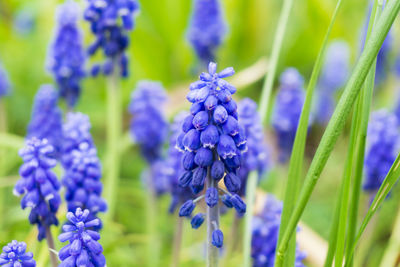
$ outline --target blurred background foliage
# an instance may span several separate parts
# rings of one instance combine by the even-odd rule
[[[63,1],[47,0],[2,0],[0,4],[0,60],[8,71],[14,92],[5,100],[9,132],[24,137],[29,119],[34,95],[41,84],[53,82],[51,77],[45,70],[46,54],[55,26],[55,7]],[[191,11],[191,0],[142,0],[140,13],[136,21],[136,28],[131,34],[131,44],[128,50],[131,74],[122,84],[123,98],[123,108],[126,112],[131,92],[139,79],[160,80],[170,93],[179,85],[196,80],[196,58],[185,37]],[[136,147],[132,146],[122,159],[122,179],[119,188],[116,222],[107,222],[102,234],[101,242],[105,249],[108,266],[144,266],[146,261],[145,245],[147,240],[146,232],[144,195],[146,191],[141,182],[140,173],[145,167]],[[260,59],[269,55],[282,0],[224,0],[225,15],[229,26],[229,35],[217,54],[220,67],[233,66],[238,71],[250,66]],[[298,68],[307,81],[327,27],[336,2],[332,0],[303,0],[295,1],[284,42],[281,59],[278,66],[278,73],[290,65]],[[19,199],[12,195],[12,182],[16,180],[19,161],[16,149],[7,151],[7,170],[0,184],[2,201],[6,202],[7,208],[0,216],[0,246],[13,239],[25,240],[41,264],[47,261],[46,245],[36,242],[34,230],[27,221],[28,211],[22,211],[19,207]],[[347,140],[344,136],[338,143],[302,219],[323,238],[327,239],[346,149]],[[105,78],[86,78],[83,84],[83,94],[76,109],[89,115],[93,126],[91,131],[101,156],[104,160],[105,134]],[[332,39],[342,39],[350,43],[352,63],[356,60],[359,50],[361,33],[368,7],[368,0],[346,0],[332,32]],[[364,252],[368,257],[368,266],[376,266],[381,256],[392,227],[394,211],[399,200],[398,194],[392,194],[375,221],[377,234],[369,233],[370,242]],[[205,228],[193,232],[190,228],[189,223],[185,221],[181,258],[182,266],[204,266],[203,253]],[[177,216],[168,214],[169,196],[164,196],[159,203],[159,215],[158,228],[161,235],[161,266],[167,266],[170,261],[173,233]],[[283,197],[278,185],[285,179],[287,171],[285,166],[277,166],[270,174],[268,178],[262,181],[261,187]],[[392,107],[396,86],[395,78],[390,75],[384,89],[377,94],[374,100],[374,107]],[[31,30],[22,31],[15,27],[15,19],[22,12],[32,15]],[[249,96],[257,101],[263,84],[261,80],[239,92],[239,97]],[[318,143],[322,129],[316,129],[310,135],[308,155],[312,156],[314,148]],[[82,19],[81,23],[86,45],[92,40],[87,24]],[[230,261],[228,266],[238,266],[241,262],[240,249]],[[222,223],[228,229],[234,215],[229,213],[222,218]],[[128,130],[129,118],[125,111],[124,130]],[[370,198],[364,194],[363,199],[366,208]],[[58,214],[61,219],[64,215],[65,209]],[[85,7],[85,0],[80,0],[81,7]],[[57,249],[62,246],[57,242]]]

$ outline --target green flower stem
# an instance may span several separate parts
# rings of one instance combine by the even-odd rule
[[[284,0],[278,23],[276,32],[274,37],[274,41],[271,54],[269,67],[264,83],[261,97],[259,105],[260,106],[259,111],[262,123],[265,123],[268,116],[270,97],[273,85],[275,79],[278,62],[282,46],[283,40],[285,34],[290,13],[293,4],[293,0]]]
[[[183,218],[176,215],[177,217],[177,221],[175,225],[174,237],[173,242],[172,254],[171,267],[179,267],[180,265],[180,255],[182,239],[183,225]]]
[[[348,260],[351,262],[351,258],[358,243],[368,224],[374,215],[380,207],[384,201],[390,191],[399,179],[400,177],[400,153],[394,162],[385,179],[379,189],[374,199],[363,220],[361,224],[360,228],[352,245],[350,251],[350,256],[346,259],[345,266],[349,266]],[[384,16],[386,9],[385,10],[382,16]]]
[[[148,239],[147,246],[147,252],[148,266],[153,267],[159,267],[159,262],[160,240],[158,239],[157,228],[157,221],[158,223],[157,214],[158,207],[157,204],[157,198],[156,193],[154,189],[153,178],[152,180],[153,175],[152,172],[147,181],[149,190],[146,195],[147,196],[146,203],[147,219],[146,217]]]
[[[50,227],[46,226],[46,230],[45,228],[46,234],[46,242],[47,240],[49,254],[52,267],[57,267],[58,265],[58,258],[56,254],[55,255],[56,248],[55,250],[54,240],[51,232]]]
[[[399,207],[394,226],[390,239],[381,262],[379,267],[384,267],[395,266],[397,260],[399,256],[400,246],[400,207]]]
[[[207,223],[207,267],[216,267],[218,266],[219,254],[218,248],[213,245],[212,244],[212,236],[213,230],[217,230],[215,229],[219,227],[219,207],[220,206],[216,205],[213,207],[209,207],[207,204],[207,216],[206,214]],[[208,167],[207,172],[207,181],[208,187],[216,187],[218,190],[218,186],[215,181],[211,176],[210,171],[210,167]]]
[[[301,185],[301,176],[308,128],[313,96],[320,72],[322,68],[323,59],[325,54],[330,34],[337,16],[339,10],[341,6],[342,0],[338,0],[336,7],[333,14],[321,47],[315,63],[307,89],[305,101],[297,130],[290,161],[288,176],[285,194],[280,228],[278,240],[278,245],[279,245],[291,214],[292,213],[297,200]],[[290,241],[286,259],[283,264],[288,267],[293,266],[295,261],[296,241],[296,233],[294,233]]]
[[[290,218],[288,225],[284,232],[281,243],[278,248],[277,255],[277,262],[283,262],[284,256],[288,246],[291,237],[294,232],[307,203],[325,165],[342,130],[356,98],[376,57],[380,48],[400,9],[400,1],[389,1],[383,13],[365,46],[365,48],[358,61],[340,99],[318,147],[305,179],[305,184],[302,190],[297,204]],[[281,264],[276,264],[277,267],[283,266]]]
[[[6,122],[7,116],[6,111],[3,100],[0,97],[0,134],[2,133],[6,133],[7,131],[7,120]],[[7,167],[6,154],[7,153],[6,149],[0,149],[0,176],[8,175],[5,171],[6,165]],[[0,214],[5,214],[5,201],[4,197],[5,195],[5,191],[1,189],[0,190]],[[0,220],[0,232],[3,227],[3,220]]]
[[[108,162],[109,162],[107,174],[105,182],[105,196],[108,202],[108,211],[105,215],[107,220],[112,220],[115,214],[116,198],[117,194],[120,169],[120,141],[122,129],[122,109],[121,111],[122,102],[119,73],[117,66],[112,75],[108,78],[107,99],[107,148]]]
[[[291,9],[293,4],[293,0],[284,0],[281,12],[280,13],[277,29],[275,33],[273,46],[271,52],[269,68],[263,86],[262,93],[259,105],[259,112],[262,123],[266,124],[268,115],[271,93],[276,74],[277,66],[288,22]],[[247,210],[245,216],[243,248],[244,254],[243,263],[243,267],[251,267],[251,235],[252,237],[251,226],[253,217],[253,213],[255,197],[255,193],[257,186],[257,172],[255,170],[249,174],[246,187],[246,200]]]

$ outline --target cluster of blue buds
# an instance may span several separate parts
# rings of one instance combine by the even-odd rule
[[[188,114],[187,112],[181,112],[175,116],[174,121],[171,125],[171,133],[170,137],[168,155],[165,163],[166,167],[166,172],[165,172],[168,176],[169,185],[169,189],[172,196],[172,199],[169,210],[172,214],[174,212],[177,206],[195,197],[195,195],[190,188],[184,187],[179,186],[179,178],[185,171],[182,165],[183,152],[176,148],[176,141],[178,137],[182,132],[182,125],[184,121]]]
[[[85,11],[84,18],[91,23],[91,30],[96,37],[96,39],[93,44],[89,47],[88,55],[94,55],[100,48],[108,59],[102,66],[96,65],[92,68],[92,75],[97,75],[101,70],[104,75],[111,75],[118,64],[121,77],[128,77],[128,59],[125,53],[129,43],[129,39],[127,31],[131,31],[134,27],[134,17],[140,8],[137,0],[88,0],[88,6]]]
[[[328,122],[333,112],[335,104],[335,100],[334,98],[336,91],[340,89],[345,83],[349,73],[349,65],[350,49],[348,43],[344,41],[334,41],[327,47],[327,54],[318,85],[317,97],[317,101],[316,119],[319,123],[324,124]]]
[[[26,244],[23,242],[19,242],[15,240],[12,241],[12,242],[3,247],[3,251],[0,255],[0,266],[9,267],[35,267],[36,263],[31,252],[26,252]]]
[[[78,27],[78,21],[80,14],[80,10],[79,5],[72,0],[68,0],[57,8],[57,27],[54,38],[49,50],[47,67],[52,74],[60,91],[60,96],[66,99],[67,105],[70,107],[74,107],[81,93],[81,80],[85,75],[84,67],[85,61],[85,55],[82,42],[82,35]]]
[[[282,203],[277,200],[272,196],[267,196],[262,212],[258,215],[254,217],[252,228],[252,248],[251,255],[253,259],[253,267],[273,267],[274,265],[276,253],[276,247],[278,239],[282,208]],[[302,262],[306,256],[305,254],[296,249],[295,267],[306,267]]]
[[[41,240],[46,237],[46,229],[52,225],[58,225],[58,221],[56,217],[56,213],[61,203],[61,198],[59,194],[60,184],[55,174],[51,169],[56,166],[57,160],[51,156],[54,152],[53,146],[45,139],[41,140],[36,138],[32,138],[26,142],[26,147],[21,149],[19,153],[24,162],[19,171],[21,178],[16,184],[14,190],[14,194],[18,196],[24,195],[21,201],[22,210],[28,207],[32,209],[29,216],[30,224],[37,224],[39,232],[38,239]]]
[[[188,32],[188,38],[194,49],[199,59],[205,64],[215,59],[215,51],[222,42],[227,30],[227,27],[224,20],[219,0],[194,0],[194,6],[190,26]]]
[[[246,98],[239,102],[238,109],[239,119],[241,124],[244,128],[247,139],[247,152],[242,154],[242,164],[239,170],[239,174],[242,185],[238,195],[244,196],[246,189],[247,179],[250,172],[257,171],[260,178],[266,172],[270,165],[268,148],[264,140],[263,128],[260,116],[257,110],[257,105],[253,100]]]
[[[93,217],[99,212],[104,212],[108,209],[106,203],[101,197],[103,186],[101,181],[102,173],[101,164],[97,155],[97,151],[91,136],[90,131],[91,127],[88,116],[81,113],[67,113],[67,121],[63,127],[64,142],[62,154],[62,161],[65,172],[62,182],[66,189],[65,197],[68,207],[68,211],[74,212],[77,208],[88,209]]]
[[[56,153],[60,152],[63,137],[62,132],[62,112],[58,105],[58,94],[54,87],[50,85],[46,84],[41,86],[35,96],[33,109],[32,111],[31,120],[28,126],[27,139],[35,137],[39,139],[47,139],[49,143],[54,147]]]
[[[129,108],[132,118],[130,127],[132,136],[135,142],[140,146],[142,154],[144,157],[150,164],[155,161],[161,158],[162,147],[168,135],[168,124],[162,109],[163,105],[167,98],[167,96],[163,87],[160,83],[148,81],[139,82],[135,91],[133,91]]]
[[[290,156],[296,133],[298,124],[305,98],[305,92],[303,89],[303,78],[295,68],[287,68],[281,75],[280,80],[281,86],[276,98],[275,107],[272,119],[272,124],[276,132],[279,150],[279,162],[286,163]]]
[[[83,266],[103,267],[106,266],[106,260],[103,254],[103,248],[99,243],[100,235],[99,233],[90,229],[99,226],[101,222],[99,219],[90,219],[90,213],[88,209],[84,210],[77,208],[75,212],[68,212],[67,215],[69,222],[63,226],[63,233],[59,235],[59,241],[64,242],[69,241],[69,244],[62,248],[59,252],[59,257],[61,261],[60,267]]]
[[[365,171],[365,176],[363,185],[363,189],[367,191],[374,191],[378,190],[390,169],[400,149],[400,125],[395,115],[392,114],[385,110],[379,110],[371,114],[371,120],[368,127],[368,135],[365,162],[364,161]]]
[[[5,96],[9,94],[10,92],[10,87],[11,87],[7,72],[6,71],[1,63],[0,64],[0,98]]]
[[[236,92],[236,88],[222,79],[234,75],[234,68],[227,68],[218,73],[216,71],[217,65],[211,61],[208,68],[208,73],[201,73],[199,81],[191,84],[187,98],[192,104],[189,115],[184,120],[182,127],[183,132],[177,137],[177,147],[184,152],[182,163],[185,171],[179,179],[179,185],[183,187],[190,187],[194,194],[201,192],[207,183],[205,195],[194,200],[189,200],[183,204],[179,212],[180,216],[190,217],[197,201],[205,197],[206,204],[211,208],[219,204],[219,199],[229,208],[234,207],[240,215],[246,212],[246,205],[237,194],[241,187],[241,180],[238,175],[238,170],[241,164],[241,155],[247,148],[246,143],[245,130],[238,122],[237,104],[231,97]],[[221,231],[214,225],[213,236],[213,244],[217,247],[221,247],[223,238]],[[192,224],[198,227],[199,217],[204,217],[200,215],[192,218]],[[220,187],[219,183],[223,178],[227,191]]]

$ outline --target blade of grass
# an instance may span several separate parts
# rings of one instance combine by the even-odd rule
[[[400,249],[400,207],[399,207],[394,225],[394,227],[387,247],[384,254],[383,258],[380,264],[380,267],[394,267],[396,263],[396,259],[398,258]]]
[[[399,179],[400,177],[400,153],[396,159],[391,168],[385,179],[379,189],[375,197],[362,222],[354,241],[350,249],[350,255],[348,259],[347,257],[346,263],[352,256],[359,240],[366,228],[371,219],[376,212],[382,204],[385,199],[390,191]],[[384,11],[383,15],[386,12]],[[396,1],[391,1],[394,2]]]
[[[291,214],[294,208],[301,186],[301,176],[308,128],[313,96],[318,79],[321,70],[326,49],[331,31],[342,3],[342,0],[338,0],[329,25],[316,60],[306,92],[306,96],[298,126],[290,160],[288,176],[284,200],[278,241],[278,245],[280,244],[284,230],[286,227]],[[290,241],[289,247],[284,265],[288,267],[293,266],[295,261],[296,241],[296,233],[294,233]]]
[[[355,67],[329,123],[314,157],[305,179],[305,184],[300,195],[298,202],[292,214],[283,236],[281,244],[278,248],[277,255],[278,261],[283,262],[283,258],[291,236],[292,235],[310,197],[323,169],[344,126],[346,119],[350,112],[354,102],[375,59],[381,46],[397,15],[400,10],[400,1],[390,1],[384,11],[369,39],[362,54]]]
[[[278,60],[280,55],[283,39],[285,35],[291,9],[293,4],[293,0],[284,0],[281,12],[279,17],[277,29],[275,33],[273,46],[271,52],[269,69],[265,78],[259,105],[259,112],[262,123],[266,124],[267,113],[272,89],[275,78]],[[253,213],[258,176],[256,171],[254,171],[249,174],[246,187],[246,198],[247,210],[245,216],[244,230],[243,247],[243,267],[251,267],[251,237],[252,235],[251,226],[253,218]]]
[[[0,132],[0,147],[4,147],[18,150],[24,146],[24,138],[17,135],[12,134],[3,132]]]

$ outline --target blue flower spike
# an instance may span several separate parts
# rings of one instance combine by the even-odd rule
[[[11,86],[8,75],[5,69],[1,63],[0,64],[0,98],[1,98],[9,94],[11,89]]]
[[[68,241],[70,242],[59,251],[59,257],[61,261],[60,267],[83,266],[87,266],[102,267],[106,266],[106,260],[103,254],[103,248],[99,243],[100,235],[99,233],[90,229],[100,225],[100,219],[89,219],[91,218],[89,210],[83,210],[79,208],[74,212],[67,212],[67,218],[70,223],[63,225],[63,233],[59,235],[60,242],[64,242]]]
[[[27,248],[26,244],[23,242],[19,242],[15,240],[12,241],[12,242],[3,247],[3,253],[0,254],[0,266],[9,267],[35,267],[36,263],[31,252],[26,252],[26,248]]]
[[[179,178],[179,186],[191,189],[195,195],[201,193],[194,201],[188,200],[181,206],[180,216],[190,217],[198,201],[204,198],[209,210],[218,209],[220,202],[228,207],[235,207],[239,215],[246,211],[246,205],[237,194],[241,188],[241,180],[238,175],[242,160],[242,154],[247,150],[245,133],[238,121],[237,105],[231,96],[236,92],[236,88],[222,79],[234,75],[234,68],[226,68],[217,74],[217,63],[210,62],[208,68],[208,72],[203,72],[200,76],[200,80],[191,84],[187,98],[192,104],[191,113],[187,115],[182,124],[182,133],[177,136],[176,147],[184,152],[182,163],[185,170]],[[217,210],[211,217],[207,212],[208,224],[211,229],[212,235],[210,239],[213,246],[222,248],[223,242],[223,235],[219,227],[219,214]],[[192,219],[192,226],[195,230],[201,225],[204,219],[202,215],[195,215]],[[227,200],[233,198],[233,202]]]
[[[55,173],[51,170],[56,166],[57,162],[52,156],[54,149],[46,139],[41,140],[36,138],[32,138],[26,142],[26,147],[21,149],[19,153],[23,160],[23,163],[19,171],[21,178],[16,184],[14,188],[14,194],[18,196],[23,196],[21,203],[22,209],[31,208],[29,219],[30,224],[36,224],[38,228],[38,240],[40,241],[46,237],[46,229],[53,225],[58,225],[58,221],[56,217],[56,213],[61,203],[61,198],[59,194],[60,184]]]

